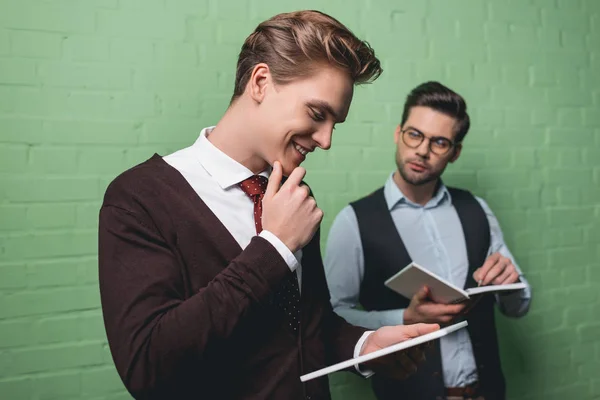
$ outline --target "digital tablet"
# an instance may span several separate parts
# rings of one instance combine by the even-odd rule
[[[424,335],[398,343],[394,345],[357,357],[341,362],[301,376],[300,379],[303,382],[354,366],[383,356],[440,338],[465,327],[469,324],[466,320]]]

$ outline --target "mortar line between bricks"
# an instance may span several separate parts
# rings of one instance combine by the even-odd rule
[[[94,309],[63,312],[52,313],[47,317],[42,317],[50,320],[55,319],[62,319],[66,317],[87,317],[102,316],[102,311],[99,306],[98,308]],[[36,316],[17,316],[13,317],[7,318],[2,319],[3,323],[33,323],[40,322],[40,318]]]
[[[70,261],[83,261],[88,260],[88,261],[97,259],[97,254],[95,253],[90,255],[71,255],[57,256],[51,258],[52,262],[56,261],[60,262],[61,261],[69,262]],[[48,258],[44,258],[44,259],[36,261],[31,261],[25,263],[27,264],[34,264],[42,262],[45,260],[48,260]],[[0,261],[0,267],[7,263],[10,264],[15,264],[15,261]],[[24,262],[22,262],[16,262],[20,264]]]
[[[66,317],[77,314],[82,313],[86,313],[99,312],[103,311],[99,308],[83,308],[78,310],[64,311],[45,313],[25,315],[12,317],[0,318],[0,322],[13,322],[13,320],[26,319],[30,318],[35,320],[40,318],[61,317]]]
[[[75,368],[68,368],[57,370],[57,373],[47,372],[35,372],[17,375],[16,377],[0,377],[0,383],[7,382],[14,380],[19,380],[35,378],[41,378],[52,377],[56,375],[61,375],[80,374],[83,370],[87,371],[98,372],[96,371],[114,370],[110,362],[106,364],[101,364],[81,367]]]

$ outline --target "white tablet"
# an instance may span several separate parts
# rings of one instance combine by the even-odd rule
[[[303,382],[354,366],[383,356],[440,338],[467,326],[469,322],[463,321],[441,329],[409,340],[404,341],[388,347],[372,352],[368,354],[353,358],[313,372],[301,376],[300,379]]]

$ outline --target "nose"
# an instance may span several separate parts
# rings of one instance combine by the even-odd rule
[[[428,158],[430,153],[430,145],[429,138],[424,138],[424,139],[421,143],[416,149],[416,151],[417,155],[424,158]]]
[[[333,127],[324,127],[320,129],[313,134],[313,139],[317,144],[318,147],[327,151],[331,146]]]

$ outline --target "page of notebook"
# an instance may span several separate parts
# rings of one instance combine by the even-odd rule
[[[470,288],[465,291],[470,295],[468,296],[473,296],[478,294],[489,293],[493,293],[503,291],[511,291],[525,289],[527,284],[519,282],[517,283],[508,284],[500,285],[489,285]]]

